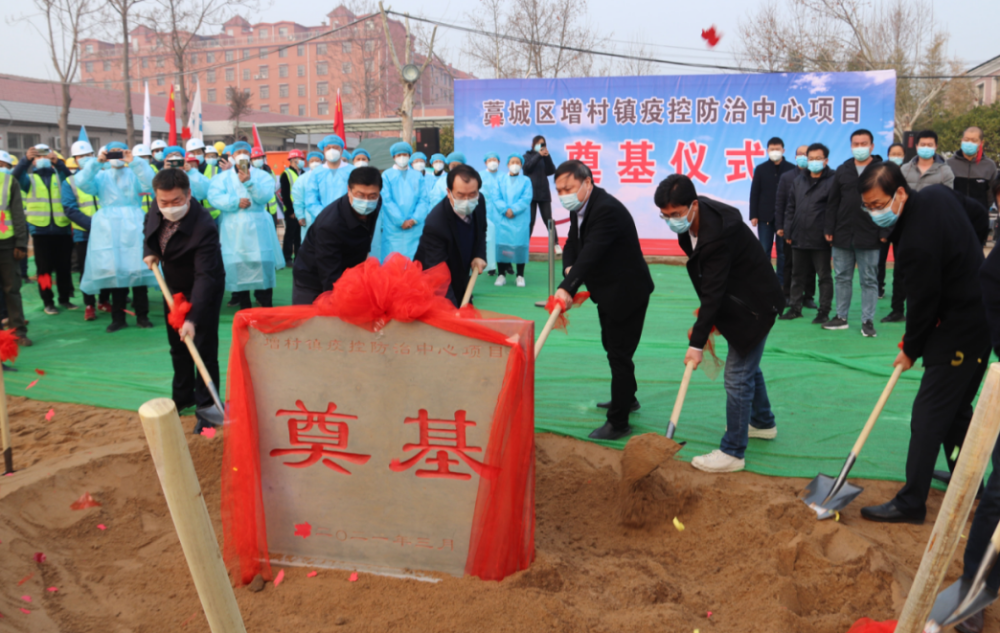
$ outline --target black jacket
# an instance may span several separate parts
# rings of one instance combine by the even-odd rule
[[[602,188],[594,187],[585,211],[584,221],[578,232],[577,213],[572,213],[569,234],[563,253],[562,266],[565,278],[559,287],[574,295],[584,283],[591,294],[591,300],[613,319],[624,319],[635,310],[646,303],[654,288],[648,265],[643,256],[633,218],[626,207]],[[571,267],[569,274],[565,274],[566,267]]]
[[[918,192],[912,192],[896,225],[892,236],[898,245],[896,264],[907,283],[906,331],[903,340],[903,351],[913,360],[923,357],[925,366],[977,361],[988,349],[990,340],[978,274],[983,262],[982,248],[967,216],[954,194],[944,185],[933,185]]]
[[[690,231],[679,236],[679,244],[688,256],[687,270],[701,302],[689,345],[700,349],[704,348],[712,328],[716,327],[732,348],[743,354],[748,353],[766,337],[785,302],[782,288],[771,265],[769,256],[760,248],[759,240],[744,222],[738,209],[702,196],[699,200],[699,233],[696,247],[692,248]]]
[[[293,278],[296,286],[314,290],[320,293],[332,290],[334,284],[347,269],[363,263],[367,258],[370,251],[375,227],[382,204],[381,196],[375,210],[364,221],[360,220],[350,203],[347,194],[331,203],[318,214],[301,245],[293,266]]]
[[[291,191],[292,182],[288,174],[288,168],[280,175],[280,182],[281,198],[283,203],[285,216],[288,220],[295,219],[295,210],[292,198]],[[295,168],[289,168],[295,170],[300,178],[303,172]],[[304,202],[300,200],[300,204]]]
[[[751,220],[756,219],[763,224],[775,220],[776,199],[779,181],[782,175],[797,168],[795,164],[783,160],[776,164],[770,160],[766,160],[754,169],[750,193],[749,216]]]
[[[971,160],[959,149],[947,163],[954,173],[954,189],[968,195],[988,208],[995,202],[990,194],[990,181],[997,176],[998,171],[996,163],[985,156],[979,161]]]
[[[198,201],[192,198],[189,211],[182,220],[177,231],[168,241],[165,252],[161,252],[158,234],[163,218],[155,198],[145,218],[144,231],[144,256],[155,255],[162,263],[164,278],[171,292],[182,292],[192,305],[187,318],[197,326],[217,323],[225,286],[225,272],[218,230],[215,222]]]
[[[555,173],[555,167],[551,155],[543,156],[532,149],[524,154],[523,167],[523,173],[530,178],[533,188],[533,201],[551,201],[551,196],[548,178]]]
[[[880,248],[882,238],[887,238],[893,230],[879,228],[872,220],[870,215],[862,209],[862,200],[858,189],[859,177],[853,156],[839,166],[834,175],[834,183],[830,194],[825,216],[824,234],[833,236],[832,246],[845,249],[861,249],[876,250]],[[875,155],[871,164],[882,161],[882,157]]]
[[[808,250],[818,250],[830,247],[824,236],[826,210],[834,185],[834,172],[828,166],[821,174],[820,178],[813,178],[811,173],[806,171],[795,178],[786,208],[784,220],[784,238],[791,241],[792,248]]]
[[[1000,357],[1000,249],[994,248],[986,259],[980,270],[979,277],[986,317],[988,324],[993,349]]]
[[[973,198],[955,189],[948,188],[955,196],[964,209],[977,236],[981,244],[985,246],[989,232],[989,213],[987,208]]]
[[[460,305],[470,279],[470,266],[463,262],[458,242],[457,223],[461,221],[456,214],[449,199],[446,197],[433,208],[426,218],[422,235],[414,259],[422,264],[425,270],[443,262],[447,263],[451,276],[451,285],[447,296],[456,307]],[[474,229],[474,241],[472,251],[472,258],[486,259],[486,231],[487,227],[485,198],[480,194],[478,203],[471,216]]]
[[[784,230],[785,222],[785,213],[792,190],[792,186],[797,176],[806,171],[797,167],[796,168],[781,175],[778,184],[776,193],[775,216],[775,226],[776,230]]]

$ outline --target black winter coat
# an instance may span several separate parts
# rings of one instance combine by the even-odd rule
[[[780,163],[776,164],[770,160],[766,160],[755,168],[751,186],[749,206],[749,216],[751,220],[756,219],[762,223],[768,223],[775,219],[777,192],[779,181],[782,175],[796,169],[796,165],[783,159]]]
[[[463,262],[458,240],[457,223],[462,221],[457,216],[449,199],[445,197],[427,216],[414,260],[421,262],[425,270],[443,262],[447,263],[451,276],[451,285],[447,296],[457,308],[460,304],[470,279],[470,266]],[[480,194],[478,203],[472,214],[474,233],[474,241],[472,251],[472,258],[486,259],[486,233],[487,227],[485,198]]]
[[[893,229],[882,229],[873,222],[870,215],[862,209],[861,195],[858,190],[859,176],[854,158],[850,158],[837,168],[826,212],[824,234],[833,236],[832,246],[845,249],[861,249],[876,250],[880,248],[882,238],[888,238]],[[875,155],[871,164],[882,161],[882,157]]]
[[[551,201],[551,195],[548,177],[553,175],[556,169],[551,156],[543,156],[532,149],[524,154],[523,167],[523,173],[531,179],[533,190],[532,201]]]
[[[382,203],[381,195],[375,211],[368,215],[365,221],[360,220],[350,204],[349,197],[345,194],[320,212],[309,229],[295,259],[293,271],[294,283],[301,288],[310,289],[320,293],[330,291],[346,270],[364,262],[370,253],[374,231]]]
[[[834,187],[834,172],[827,166],[818,178],[813,178],[811,172],[805,171],[793,181],[784,219],[784,236],[786,241],[790,239],[792,248],[808,250],[818,250],[830,247],[824,236],[826,211],[831,193]]]

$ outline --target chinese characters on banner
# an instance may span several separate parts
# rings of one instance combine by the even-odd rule
[[[794,161],[795,147],[821,141],[831,149],[830,164],[834,167],[850,157],[849,133],[860,128],[870,129],[876,137],[876,151],[884,155],[893,138],[895,75],[893,70],[857,73],[779,74],[501,80],[456,81],[455,102],[456,147],[476,166],[486,152],[525,153],[534,134],[544,135],[555,165],[567,159],[579,160],[592,169],[595,183],[619,198],[632,212],[645,248],[657,240],[677,239],[659,218],[651,200],[657,183],[674,172],[692,177],[700,192],[740,208],[747,216],[750,184],[755,167],[767,159],[767,140],[777,136],[784,141],[786,158]],[[535,236],[544,235],[545,228],[538,224]],[[566,210],[553,209],[557,220]]]

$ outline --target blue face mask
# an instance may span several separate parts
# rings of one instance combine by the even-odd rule
[[[209,165],[213,166],[217,166],[219,159],[217,158],[206,158],[205,160]]]
[[[890,161],[900,166],[902,165],[904,161],[904,157],[900,157],[896,156],[898,157],[890,157],[889,160]]]
[[[898,215],[892,212],[892,207],[897,196],[894,195],[888,206],[884,210],[874,211],[862,205],[863,210],[867,212],[871,217],[874,223],[881,228],[887,228],[892,226],[898,221]]]
[[[823,171],[825,166],[824,161],[820,160],[808,160],[807,166],[810,172],[815,173],[819,173]]]
[[[164,157],[164,152],[162,151],[158,151],[153,153],[153,158],[157,161],[162,161]]]
[[[203,155],[199,155],[198,157],[200,165],[201,164],[205,164],[206,160],[204,156]]]
[[[973,158],[977,155],[979,148],[979,144],[970,142],[962,142],[961,147],[962,153],[968,158]]]
[[[805,169],[808,164],[808,159],[806,155],[800,155],[796,157],[796,163],[799,168]]]
[[[4,167],[0,167],[0,174],[10,174],[12,169]]]
[[[691,226],[691,222],[688,218],[691,212],[693,206],[693,202],[688,208],[688,213],[684,216],[677,218],[665,218],[666,222],[671,230],[679,235],[688,232]]]
[[[930,159],[934,157],[935,153],[935,148],[923,146],[919,146],[917,149],[917,155],[922,159]]]
[[[38,170],[49,168],[51,167],[51,163],[50,159],[45,158],[43,159],[36,159],[35,164],[35,169]]]
[[[534,146],[534,151],[536,152],[540,152],[542,148],[542,145],[539,143]]]
[[[378,200],[366,200],[359,198],[351,198],[351,207],[360,215],[368,215],[374,212],[378,204]]]
[[[855,159],[860,162],[864,162],[870,157],[871,153],[871,148],[867,146],[862,147],[858,147],[852,148],[852,153]]]

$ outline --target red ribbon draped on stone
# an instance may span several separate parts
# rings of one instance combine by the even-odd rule
[[[553,329],[558,329],[566,331],[569,323],[566,313],[566,305],[564,301],[553,295],[548,298],[545,307],[545,311],[550,314],[557,305],[561,306],[561,313],[553,325]],[[573,299],[573,307],[579,306],[587,300],[590,296],[590,292],[585,291],[576,293]]]

